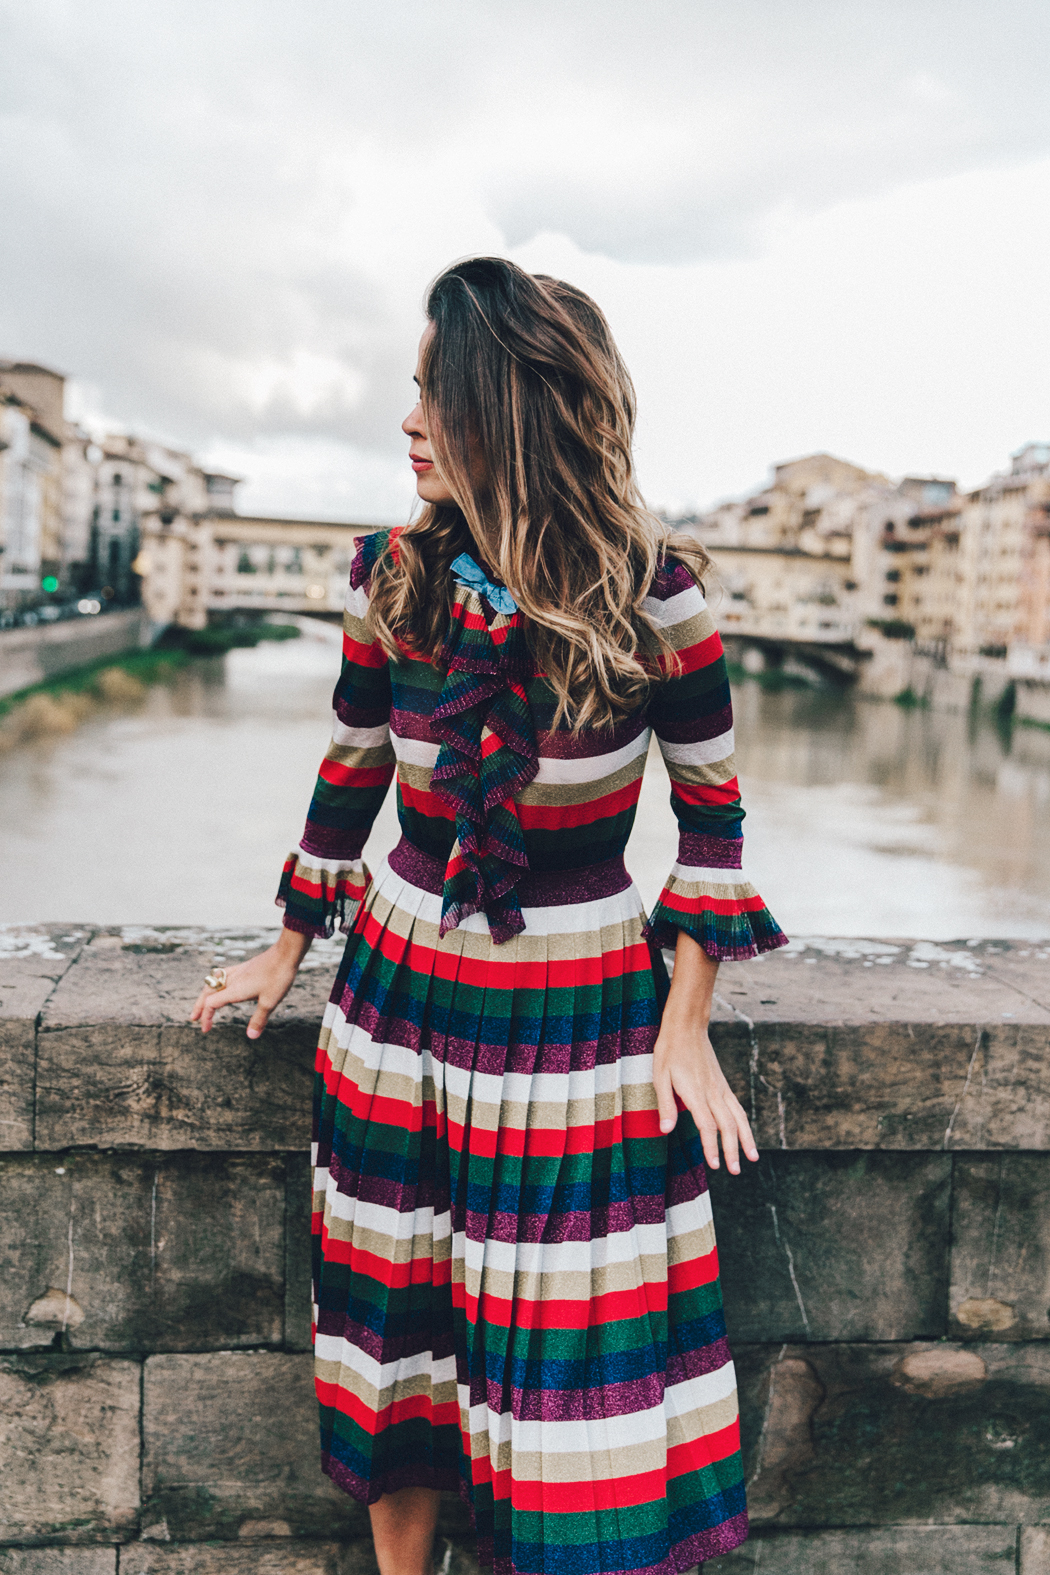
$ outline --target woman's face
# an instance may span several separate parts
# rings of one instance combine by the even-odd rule
[[[419,401],[403,422],[402,429],[410,439],[409,459],[416,477],[416,493],[425,502],[437,505],[448,505],[454,502],[453,496],[435,467],[422,405]],[[424,351],[434,332],[434,324],[429,322],[420,340],[415,380],[418,387],[420,380],[420,365]]]

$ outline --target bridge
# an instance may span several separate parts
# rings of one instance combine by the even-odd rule
[[[313,521],[239,515],[223,509],[194,514],[162,509],[141,516],[140,547],[134,570],[141,576],[143,602],[154,624],[202,628],[213,614],[248,610],[340,615],[357,538],[375,529],[375,525],[352,522]]]

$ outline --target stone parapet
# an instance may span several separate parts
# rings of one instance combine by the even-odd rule
[[[149,644],[154,631],[146,611],[140,608],[126,610],[0,631],[0,698],[61,675],[75,668]]]
[[[0,1575],[363,1575],[374,1568],[364,1512],[320,1474],[310,1380],[308,1266],[310,1080],[316,1029],[338,960],[339,942],[318,943],[266,1036],[248,1042],[241,1010],[204,1038],[185,1020],[205,970],[263,946],[271,933],[53,926],[0,932]],[[1031,943],[810,942],[721,972],[714,1038],[729,1076],[755,1122],[763,1157],[740,1178],[712,1175],[729,1330],[738,1364],[753,1540],[706,1571],[965,1574],[997,1568],[1050,1574],[1050,947]],[[463,1506],[450,1500],[441,1523],[453,1575],[467,1575],[473,1558]]]

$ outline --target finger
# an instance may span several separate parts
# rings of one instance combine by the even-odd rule
[[[665,1135],[674,1129],[677,1119],[677,1108],[669,1072],[654,1073],[654,1086],[657,1098],[660,1132]]]
[[[191,1012],[190,1017],[190,1022],[197,1021],[200,1017],[202,1012],[207,990],[202,990],[195,1003]]]
[[[740,1144],[744,1153],[750,1161],[756,1162],[759,1156],[758,1151],[748,1119],[739,1103],[734,1101],[735,1108],[733,1112]]]
[[[265,1028],[272,1009],[259,1005],[253,1013],[246,1030],[247,1036],[252,1039],[258,1038]]]
[[[740,1174],[739,1149],[739,1141],[735,1115],[726,1107],[719,1116],[718,1124],[726,1166],[731,1174],[736,1175]]]
[[[718,1139],[718,1128],[709,1111],[702,1111],[699,1117],[694,1113],[694,1118],[700,1135],[706,1164],[712,1169],[717,1170],[720,1166]]]
[[[225,1005],[233,1003],[232,991],[226,990],[220,992],[206,993],[203,998],[203,1003],[200,1016],[202,1033],[210,1030],[215,1012]]]

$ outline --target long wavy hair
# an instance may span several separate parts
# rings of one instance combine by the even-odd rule
[[[636,410],[633,385],[601,310],[582,290],[544,275],[531,275],[505,259],[481,257],[454,264],[437,277],[427,293],[426,312],[433,329],[420,363],[421,400],[436,470],[456,502],[425,506],[374,566],[369,616],[372,631],[394,661],[408,648],[436,662],[447,628],[453,592],[452,560],[470,550],[511,592],[523,613],[530,653],[558,699],[554,725],[565,721],[575,729],[611,725],[642,703],[661,657],[673,667],[676,660],[665,639],[641,606],[664,554],[670,546],[698,579],[710,561],[695,538],[671,534],[645,506],[635,483],[631,445]]]

